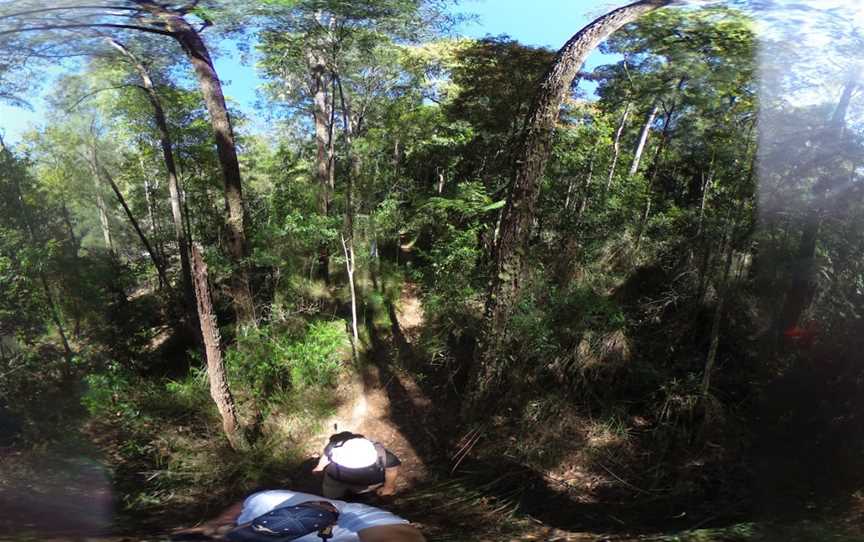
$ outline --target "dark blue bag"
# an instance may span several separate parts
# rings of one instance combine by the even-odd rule
[[[326,501],[309,501],[298,505],[279,508],[273,510],[254,519],[251,523],[234,529],[227,534],[226,538],[233,542],[287,542],[292,541],[311,533],[317,532],[319,537],[325,541],[332,537],[332,528],[338,520],[339,512],[332,504]]]

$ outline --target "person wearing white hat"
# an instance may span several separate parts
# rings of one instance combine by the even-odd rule
[[[314,471],[323,473],[322,493],[326,498],[339,499],[349,493],[362,494],[373,490],[380,496],[389,496],[395,493],[400,461],[395,455],[379,443],[370,440],[361,435],[346,431],[332,435]]]

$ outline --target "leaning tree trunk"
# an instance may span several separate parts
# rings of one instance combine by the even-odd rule
[[[638,255],[638,253],[650,215],[652,208],[655,182],[666,145],[669,143],[671,120],[676,112],[677,104],[674,97],[671,105],[667,111],[665,111],[664,120],[660,141],[655,150],[647,180],[646,193],[646,203],[638,225],[637,236],[634,245],[633,250],[634,260]],[[682,77],[677,87],[677,91],[680,91],[686,79]],[[651,115],[656,116],[656,105],[655,110]],[[638,170],[638,165],[634,160],[634,164]],[[635,174],[635,170],[630,170]]]
[[[163,161],[166,168],[175,238],[178,244],[180,258],[184,296],[188,314],[192,323],[197,320],[195,299],[192,282],[188,242],[183,222],[183,214],[181,208],[181,191],[172,143],[165,113],[149,72],[142,62],[123,45],[115,40],[108,40],[109,44],[127,57],[140,76],[145,91],[153,109],[153,118],[160,135],[160,142],[163,154]]]
[[[175,40],[180,44],[192,65],[211,120],[211,125],[214,132],[218,158],[223,175],[225,200],[227,209],[226,226],[228,250],[235,268],[231,289],[236,314],[240,323],[255,323],[254,306],[247,267],[248,245],[246,235],[245,213],[242,190],[242,181],[233,130],[220,81],[207,47],[196,29],[185,20],[179,13],[152,0],[139,0],[139,4],[162,22]]]
[[[199,321],[204,342],[211,396],[216,405],[222,420],[223,430],[232,448],[241,451],[247,447],[246,437],[238,419],[236,404],[230,389],[222,354],[221,337],[211,299],[207,266],[203,259],[200,247],[194,244],[191,248],[191,260]]]
[[[649,113],[641,131],[634,154],[630,169],[628,173],[629,177],[633,177],[638,171],[643,153],[650,133],[650,129],[655,119],[659,109],[659,104],[655,103]]]
[[[46,299],[50,308],[51,317],[59,333],[64,350],[64,357],[67,363],[66,370],[70,370],[73,362],[74,355],[69,343],[60,315],[59,309],[55,301],[45,274],[40,270],[38,274]]]
[[[74,355],[69,343],[61,318],[59,309],[51,292],[50,286],[43,270],[40,265],[37,273],[47,302],[49,306],[52,320],[57,328],[64,350],[64,357],[67,363],[65,370],[69,371],[72,365]],[[36,234],[29,210],[25,205],[22,191],[20,185],[17,180],[13,176],[17,200],[21,215],[24,219],[26,228],[31,246],[38,246],[42,244],[37,241]],[[0,140],[0,150],[5,153],[9,152]]]
[[[93,176],[95,187],[96,203],[99,214],[100,224],[103,236],[103,240],[106,248],[111,256],[113,257],[115,253],[112,238],[109,219],[106,206],[102,194],[101,184],[99,180],[99,176],[95,169],[93,169],[91,163],[91,168]]]
[[[625,127],[627,119],[629,115],[631,104],[628,102],[625,106],[621,121],[616,132],[613,144],[613,156],[609,172],[604,190],[606,194],[611,188],[620,152],[620,140]]]
[[[560,108],[573,80],[590,52],[617,29],[651,11],[670,4],[672,0],[641,0],[613,11],[595,20],[572,37],[559,52],[542,81],[531,106],[514,161],[515,169],[508,199],[502,215],[499,234],[493,250],[493,264],[483,323],[469,380],[469,389],[466,399],[466,413],[472,412],[472,407],[479,407],[495,388],[503,375],[499,354],[507,336],[506,327],[520,290],[526,247],[534,217],[534,210],[539,192],[539,180],[543,173],[551,151],[552,136],[560,113]]]
[[[98,176],[108,183],[117,198],[146,251],[147,251],[153,264],[157,271],[159,277],[160,285],[169,286],[164,266],[137,221],[127,204],[126,201],[112,177],[106,169],[98,163],[94,149],[92,157],[93,161],[93,166],[96,171]]]

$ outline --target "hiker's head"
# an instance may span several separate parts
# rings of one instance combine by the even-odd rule
[[[329,441],[330,444],[337,444],[342,443],[355,438],[364,438],[363,435],[353,433],[349,431],[344,431],[330,436]]]
[[[345,431],[331,436],[328,444],[324,450],[324,454],[331,462],[343,467],[354,468],[362,468],[374,465],[378,462],[378,452],[375,444],[362,435]]]
[[[327,530],[337,523],[339,513],[334,505],[326,501],[309,501],[290,507],[278,508],[256,518],[250,522],[239,526],[228,533],[225,539],[235,542],[289,542],[305,536],[311,533],[320,533]]]

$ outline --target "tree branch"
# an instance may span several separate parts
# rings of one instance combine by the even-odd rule
[[[44,13],[57,11],[80,10],[88,9],[109,10],[117,10],[138,12],[141,9],[127,6],[112,6],[82,5],[80,6],[53,7],[37,9],[8,14],[4,15],[0,15],[0,20]]]
[[[117,86],[102,88],[86,94],[82,96],[77,100],[69,107],[64,111],[67,113],[71,113],[75,109],[83,102],[89,98],[95,96],[95,95],[105,91],[115,90],[133,87],[135,87],[139,85],[127,84]]]
[[[55,25],[47,25],[43,26],[19,28],[8,30],[0,31],[0,36],[27,32],[53,30],[68,30],[82,28],[112,28],[132,30],[168,36],[173,36],[172,32],[168,31],[134,25],[130,25],[106,23],[97,23],[83,24]]]

